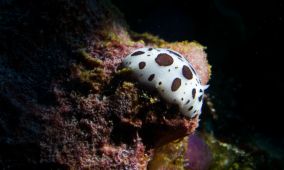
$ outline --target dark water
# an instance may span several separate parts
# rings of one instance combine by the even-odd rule
[[[148,32],[158,36],[168,41],[195,40],[206,46],[207,46],[208,59],[212,66],[212,75],[208,92],[211,96],[215,105],[219,119],[212,122],[212,127],[217,137],[237,144],[241,146],[249,142],[279,159],[284,160],[284,144],[283,121],[282,116],[284,112],[282,107],[284,94],[283,89],[284,85],[283,66],[284,33],[284,16],[281,14],[284,10],[284,2],[278,1],[264,1],[228,0],[211,0],[207,1],[179,0],[171,1],[167,2],[162,0],[146,0],[142,1],[124,0],[112,0],[125,15],[125,17],[131,29],[139,33]]]

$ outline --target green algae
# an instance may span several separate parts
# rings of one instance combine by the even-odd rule
[[[92,69],[86,69],[83,65],[79,64],[77,65],[73,65],[71,68],[71,74],[73,75],[74,79],[72,79],[73,83],[74,85],[74,83],[79,85],[80,84],[85,85],[81,87],[87,88],[83,91],[89,90],[88,94],[89,93],[97,93],[101,91],[104,86],[104,85],[106,82],[106,77],[104,71],[104,69],[99,67],[96,67]]]
[[[83,64],[85,65],[93,68],[98,67],[102,67],[103,65],[103,61],[95,57],[94,57],[85,50],[87,49],[80,49],[79,48],[78,53],[81,58],[81,62],[85,63]]]
[[[161,169],[176,170],[184,170],[184,164],[186,160],[184,158],[184,154],[186,150],[186,145],[187,137],[184,137],[184,138],[171,142],[155,149],[155,152],[153,158],[149,163],[148,168],[150,170],[157,170]]]
[[[208,145],[212,153],[213,157],[212,166],[211,164],[210,170],[228,169],[229,170],[253,170],[255,166],[253,162],[253,159],[250,154],[247,153],[236,146],[233,145],[228,143],[222,142],[218,140],[212,135],[207,133],[203,135],[205,141]]]
[[[167,42],[166,41],[162,39],[157,36],[155,36],[149,33],[142,33],[130,32],[130,34],[131,38],[135,41],[141,42],[141,43],[150,45],[154,47],[158,47],[163,45],[164,44],[169,43]]]
[[[116,72],[116,74],[117,76],[124,75],[126,76],[131,74],[132,72],[130,68],[123,68],[119,70]]]

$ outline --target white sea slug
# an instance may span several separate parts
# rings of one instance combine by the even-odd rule
[[[199,78],[191,64],[179,53],[169,49],[157,48],[141,48],[136,50],[132,53],[127,56],[123,61],[123,66],[128,68],[132,71],[135,78],[142,84],[151,88],[155,88],[164,100],[170,103],[178,105],[180,112],[187,116],[191,118],[197,115],[201,114],[201,107],[202,107],[204,91],[208,86],[202,86]]]

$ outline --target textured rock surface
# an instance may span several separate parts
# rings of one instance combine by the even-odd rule
[[[142,34],[129,33],[120,13],[109,1],[90,0],[80,1],[64,1],[66,0],[40,2],[30,0],[25,3],[15,0],[0,3],[0,125],[0,168],[45,168],[76,169],[80,168],[127,169],[145,169],[151,156],[152,147],[194,132],[199,118],[191,120],[177,113],[177,109],[169,106],[158,97],[142,89],[134,82],[127,80],[125,74],[118,74],[118,67],[123,57],[135,49],[148,45],[176,50],[185,56],[190,60],[200,76],[203,84],[208,82],[210,72],[203,46],[196,43],[181,42],[169,43],[147,34]]]

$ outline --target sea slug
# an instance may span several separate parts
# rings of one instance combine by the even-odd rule
[[[159,48],[153,48],[150,47],[146,48],[141,48],[136,50],[124,58],[122,62],[123,66],[130,69],[134,76],[139,82],[148,87],[156,89],[163,99],[169,103],[173,104],[177,104],[181,113],[191,118],[201,114],[201,109],[203,101],[204,91],[208,86],[203,86],[196,72],[188,60],[179,53],[175,51],[169,49]]]

